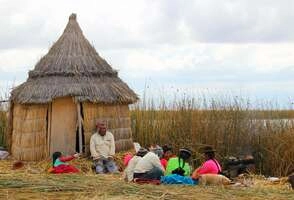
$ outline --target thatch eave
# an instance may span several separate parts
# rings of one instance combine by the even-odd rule
[[[130,104],[134,103],[138,100],[138,96],[129,88],[127,84],[123,82],[120,78],[116,77],[106,77],[108,76],[99,77],[73,76],[74,77],[54,76],[41,77],[34,79],[29,79],[24,83],[13,89],[11,96],[11,101],[22,104],[42,104],[52,102],[55,98],[68,97],[66,96],[74,97],[76,101],[82,102],[87,101],[94,103],[111,104]]]
[[[32,70],[34,71],[29,71],[29,78],[33,78],[31,79],[37,78],[53,76],[71,77],[76,76],[81,76],[98,77],[106,77],[104,76],[111,77],[117,77],[118,73],[117,71],[110,72],[108,71],[99,71],[101,72],[93,71],[82,72],[76,71],[67,71],[65,72],[57,71],[39,72],[41,71]]]

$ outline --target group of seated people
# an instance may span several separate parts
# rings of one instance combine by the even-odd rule
[[[157,180],[169,182],[170,180],[186,178],[185,181],[189,181],[193,183],[197,182],[200,176],[204,174],[219,174],[222,170],[220,164],[215,158],[215,150],[210,146],[206,146],[201,150],[205,158],[205,162],[201,166],[193,171],[188,162],[193,153],[187,148],[180,148],[177,155],[173,154],[173,150],[171,146],[167,145],[162,146],[154,145],[147,148],[139,148],[134,156],[130,154],[126,155],[124,159],[124,163],[126,167],[123,174],[125,180],[130,182],[138,180]],[[118,168],[114,162],[115,148],[115,143],[114,138],[111,132],[107,131],[106,122],[97,122],[97,132],[93,134],[90,140],[90,150],[93,161],[93,168],[97,174],[110,173],[118,173]],[[79,170],[73,166],[70,165],[66,162],[78,157],[79,157],[79,154],[75,154],[71,156],[63,156],[61,152],[55,152],[53,155],[53,166],[51,170],[52,173],[72,173],[79,172]]]
[[[215,151],[212,147],[208,146],[204,147],[202,151],[206,161],[198,168],[192,173],[192,168],[188,162],[192,155],[192,152],[187,148],[183,148],[179,149],[178,154],[174,155],[172,152],[172,147],[168,145],[164,145],[163,148],[157,145],[147,148],[140,148],[132,158],[129,154],[125,156],[124,164],[126,165],[123,175],[124,180],[129,181],[127,182],[135,181],[135,183],[138,179],[153,180],[160,180],[163,182],[170,183],[171,180],[176,182],[187,181],[194,185],[202,174],[220,174],[221,170],[221,166],[215,158]]]

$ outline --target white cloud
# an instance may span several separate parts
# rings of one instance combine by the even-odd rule
[[[2,81],[15,81],[24,80],[27,76],[27,71],[32,69],[38,60],[59,37],[65,27],[69,15],[73,12],[78,13],[78,21],[85,35],[98,51],[114,68],[118,70],[122,78],[138,91],[142,91],[146,80],[151,80],[156,87],[172,85],[183,89],[191,87],[201,91],[209,88],[214,91],[245,90],[252,96],[267,96],[279,95],[284,97],[293,95],[292,89],[286,86],[291,83],[291,77],[294,73],[294,27],[290,25],[294,20],[294,1],[288,0],[275,1],[271,0],[264,0],[254,1],[242,0],[234,1],[230,0],[216,1],[187,0],[183,1],[177,0],[130,0],[120,1],[110,0],[106,1],[98,0],[81,1],[57,0],[48,1],[28,0],[19,1],[9,0],[0,0],[0,69]],[[280,86],[285,89],[277,91]]]
[[[47,50],[45,49],[33,48],[23,49],[19,48],[21,49],[14,49],[0,50],[0,70],[4,72],[14,72],[18,71],[24,72],[33,69],[33,67],[40,58],[45,54]]]
[[[132,73],[137,76],[146,76],[147,74],[151,76],[156,72],[165,74],[189,71],[190,72],[195,72],[197,77],[197,71],[210,71],[213,76],[214,74],[214,70],[221,70],[226,73],[228,73],[235,71],[245,72],[249,71],[254,72],[275,72],[293,66],[294,68],[294,43],[252,44],[215,44],[193,43],[195,44],[176,46],[178,45],[164,46],[154,46],[150,49],[133,49],[105,50],[101,51],[106,56],[106,60],[110,60],[114,65],[114,67],[118,66],[123,71],[132,75]],[[116,62],[115,57],[119,57]]]

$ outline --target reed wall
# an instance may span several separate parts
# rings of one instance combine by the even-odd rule
[[[109,131],[113,133],[115,140],[116,150],[117,152],[130,149],[133,147],[132,136],[131,126],[130,113],[128,105],[108,105],[88,103],[83,103],[83,120],[84,130],[86,145],[86,152],[89,152],[89,142],[92,134],[96,132],[96,125],[97,121],[102,120],[106,121],[108,126]]]
[[[25,105],[15,104],[13,108],[13,123],[12,142],[12,146],[11,150],[12,154],[16,159],[21,160],[40,160],[46,157],[48,153],[47,150],[47,120],[46,120],[48,105]]]

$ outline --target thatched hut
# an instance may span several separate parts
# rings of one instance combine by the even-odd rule
[[[118,73],[102,58],[98,54],[94,48],[84,36],[76,20],[76,15],[72,14],[69,18],[69,21],[62,35],[53,45],[48,52],[35,66],[34,70],[28,72],[28,80],[12,90],[10,101],[11,105],[10,112],[10,128],[8,134],[11,152],[14,157],[21,160],[40,160],[47,157],[56,151],[60,151],[66,154],[71,154],[77,151],[83,151],[89,154],[89,141],[91,136],[95,130],[95,124],[97,120],[106,120],[109,128],[114,135],[116,142],[116,151],[126,150],[132,147],[131,124],[128,105],[133,103],[138,100],[137,95],[118,77]]]

